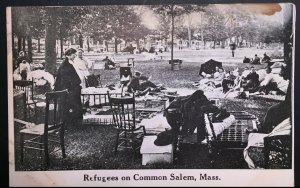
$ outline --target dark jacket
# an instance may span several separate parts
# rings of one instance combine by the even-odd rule
[[[68,58],[65,58],[58,70],[56,79],[55,84],[55,90],[61,90],[68,89],[69,91],[75,89],[76,87],[80,87],[81,81],[81,80],[72,64],[70,64]]]
[[[82,115],[81,92],[81,88],[80,83],[81,85],[81,80],[72,64],[70,64],[68,58],[65,58],[58,70],[56,80],[54,86],[55,86],[54,90],[63,90],[67,89],[69,93],[68,95],[67,104],[67,108],[68,112],[67,117],[70,122],[75,121],[79,119],[82,119]]]
[[[253,82],[254,83],[258,84],[259,82],[259,76],[256,72],[252,72],[250,73],[246,76],[245,80],[249,80]]]
[[[186,136],[192,133],[197,126],[198,136],[200,135],[200,140],[203,140],[206,132],[205,130],[204,113],[210,112],[214,112],[219,109],[211,103],[204,94],[202,90],[198,90],[191,95],[184,97],[180,97],[173,101],[166,109],[166,117],[168,122],[174,131],[178,133],[181,125],[182,127],[181,133]],[[174,113],[169,113],[171,109],[177,109],[172,111]]]

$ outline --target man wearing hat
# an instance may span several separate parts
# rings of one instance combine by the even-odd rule
[[[68,124],[75,124],[79,121],[78,120],[82,119],[82,115],[81,92],[81,80],[79,76],[74,67],[74,60],[76,57],[76,50],[72,48],[69,48],[65,53],[66,57],[59,68],[57,73],[56,80],[54,86],[55,86],[54,90],[63,90],[67,89],[69,93],[68,97],[67,106],[68,113],[67,114],[67,119],[69,120]]]
[[[85,77],[91,75],[89,74],[93,74],[93,63],[88,59],[84,57],[83,58],[84,50],[81,48],[79,48],[77,53],[78,55],[74,60],[74,67],[78,74],[80,78],[82,83],[81,84],[82,88],[86,88]]]

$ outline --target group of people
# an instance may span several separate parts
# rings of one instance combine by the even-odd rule
[[[264,56],[261,60],[257,55],[256,53],[253,59],[251,59],[245,56],[243,60],[243,63],[259,64],[263,63],[267,63],[269,67],[272,65],[271,58],[265,53],[264,52]]]
[[[63,61],[57,72],[56,78],[54,86],[54,90],[68,90],[69,96],[68,94],[67,109],[67,114],[68,118],[70,124],[77,124],[79,120],[83,118],[83,115],[81,99],[81,89],[86,87],[86,83],[85,81],[87,76],[94,74],[93,63],[89,60],[83,56],[84,50],[79,48],[78,51],[72,48],[69,49],[64,52],[66,57]]]
[[[250,70],[247,66],[240,76],[237,71],[229,71],[227,74],[222,67],[216,67],[214,73],[203,79],[198,82],[195,82],[194,86],[198,87],[199,89],[206,90],[209,88],[214,90],[220,88],[225,94],[232,90],[236,90],[249,91],[249,93],[253,93],[258,92],[258,94],[268,94],[272,91],[276,92],[277,95],[284,95],[287,93],[287,89],[289,82],[288,80],[281,76],[281,74],[272,73],[272,68],[268,66],[265,68],[265,72],[262,79],[257,72],[254,66],[250,66]]]
[[[123,88],[126,88],[126,92],[131,93],[136,93],[134,94],[138,96],[145,95],[147,92],[152,91],[159,91],[163,89],[162,84],[159,84],[157,85],[150,81],[151,77],[143,76],[141,72],[137,71],[135,71],[133,77],[129,71],[126,71],[122,76],[120,81],[122,89],[123,91]]]

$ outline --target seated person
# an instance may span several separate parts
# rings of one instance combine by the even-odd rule
[[[251,64],[260,64],[260,59],[257,55],[256,53],[255,56]]]
[[[218,76],[219,72],[219,67],[217,66],[216,65],[215,70],[213,74],[208,74],[204,72],[201,73],[201,75],[205,78],[212,78]]]
[[[138,95],[142,95],[146,93],[152,89],[159,89],[160,87],[150,81],[150,79],[151,77],[142,76],[140,71],[135,71],[135,75],[133,76],[131,80],[128,84],[128,92],[139,92]]]
[[[235,85],[235,81],[237,77],[237,75],[236,77],[233,73],[233,71],[230,71],[228,76],[227,77],[223,79],[222,84],[221,84],[223,88],[223,93],[226,93],[230,90],[228,89]]]
[[[107,55],[105,59],[102,60],[105,62],[105,70],[109,70],[114,69],[116,68],[116,64],[115,63],[112,59],[111,57],[110,59]]]
[[[226,74],[223,68],[216,67],[216,71],[217,70],[219,71],[214,73],[212,78],[208,78],[200,80],[200,82],[194,85],[199,87],[199,89],[203,89],[204,90],[208,87],[206,86],[210,86],[214,88],[219,87],[221,87],[221,84],[223,80],[224,79]]]
[[[243,60],[243,63],[250,63],[250,58],[248,58],[245,56]]]
[[[267,63],[271,61],[271,58],[265,53],[264,52],[264,57],[262,59],[262,63]]]
[[[243,79],[242,84],[241,82],[242,89],[243,87],[245,91],[254,92],[254,91],[259,85],[259,76],[256,72],[255,68],[252,65],[251,70],[251,72],[244,78]]]
[[[258,132],[263,133],[269,133],[273,130],[274,126],[278,125],[279,123],[288,118],[291,116],[291,83],[289,82],[286,95],[285,100],[277,104],[276,104],[269,108],[265,116],[263,121],[258,127]],[[289,70],[285,67],[282,67],[282,69],[280,75],[284,80],[289,80],[289,77],[287,71]]]
[[[278,74],[274,74],[270,72],[273,70],[269,67],[267,67],[266,70],[267,74],[265,78],[261,83],[258,92],[260,92],[262,94],[267,94],[271,91],[276,91],[276,94],[279,95],[284,95],[287,93],[287,89],[289,82],[289,81],[284,79],[283,77]]]

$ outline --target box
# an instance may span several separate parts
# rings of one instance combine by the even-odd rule
[[[141,147],[140,152],[142,155],[142,165],[152,164],[159,163],[173,163],[173,146],[172,144],[164,146],[156,146],[154,143],[155,139],[156,141],[157,136],[145,136]]]

